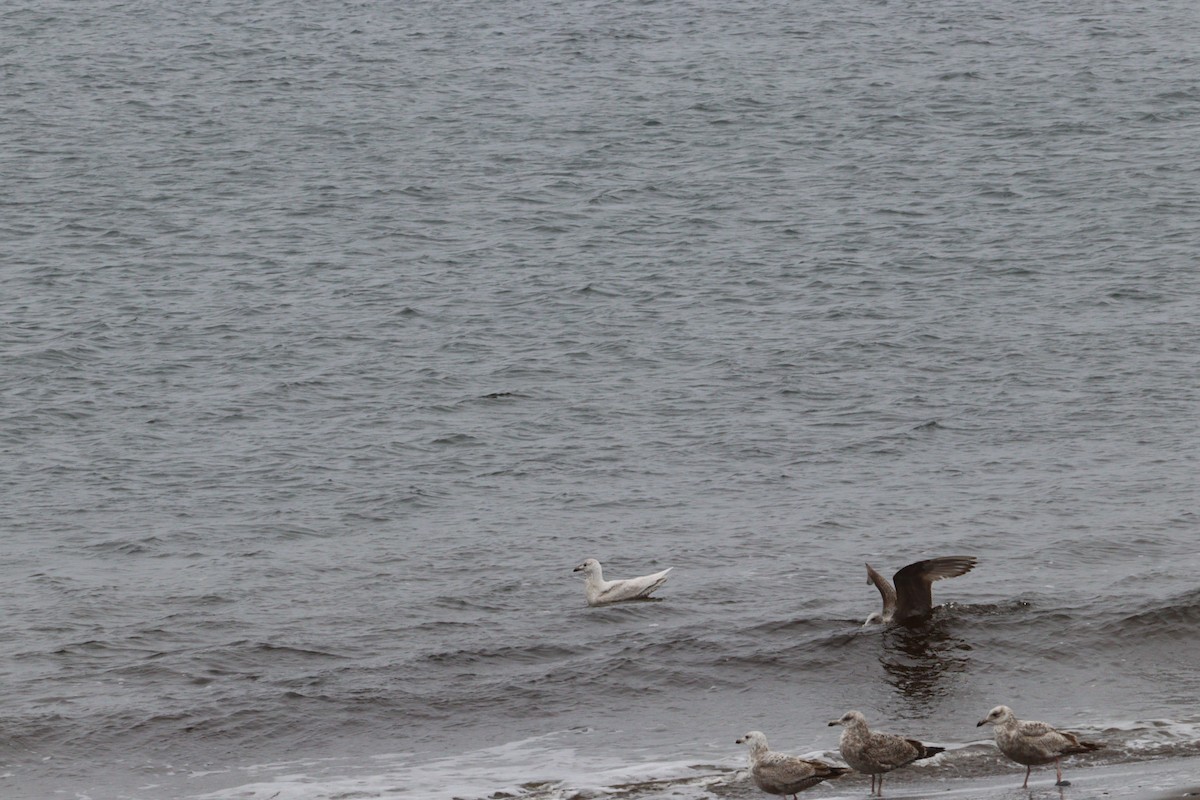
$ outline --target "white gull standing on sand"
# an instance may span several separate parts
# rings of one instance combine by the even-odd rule
[[[1044,722],[1018,720],[1011,708],[1001,705],[992,709],[985,718],[977,723],[977,727],[987,724],[993,724],[995,743],[1003,754],[1012,760],[1027,766],[1026,776],[1022,788],[1026,788],[1032,766],[1047,764],[1052,761],[1057,765],[1057,786],[1066,786],[1071,784],[1063,779],[1060,759],[1065,756],[1090,752],[1102,748],[1102,744],[1080,740],[1075,734],[1059,731]]]
[[[841,718],[829,722],[828,726],[841,725],[845,726],[839,741],[841,755],[846,762],[857,771],[871,775],[871,792],[875,793],[876,774],[878,776],[878,794],[882,796],[883,775],[895,769],[933,756],[944,751],[944,748],[926,745],[919,741],[892,734],[871,732],[861,711],[847,711]]]
[[[838,778],[851,771],[847,768],[832,765],[819,761],[806,759],[768,750],[766,735],[759,731],[751,731],[736,740],[737,744],[747,743],[750,748],[751,775],[756,785],[767,793],[792,796],[794,800],[797,793],[828,779]]]
[[[601,564],[595,558],[589,558],[574,568],[574,572],[585,572],[585,589],[588,605],[593,606],[632,600],[645,599],[667,580],[667,575],[673,567],[657,573],[633,578],[606,581],[603,576]]]
[[[873,583],[882,595],[883,613],[875,612],[868,616],[864,624],[913,621],[927,616],[933,608],[931,586],[934,581],[963,575],[975,567],[977,560],[974,556],[948,556],[924,560],[908,564],[893,575],[894,587],[867,563],[868,583]]]

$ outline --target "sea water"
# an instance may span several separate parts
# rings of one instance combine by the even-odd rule
[[[7,798],[568,797],[615,790],[649,796],[755,796],[736,737],[759,728],[779,750],[836,758],[838,731],[825,722],[857,707],[876,727],[949,748],[911,773],[925,779],[1021,777],[974,724],[997,703],[1107,743],[1090,764],[1175,758],[1186,775],[1198,736],[1200,340],[1198,15],[1192,3],[957,2],[341,2],[220,0],[180,5],[14,0],[1,11],[0,501],[0,794]],[[933,587],[942,608],[918,629],[861,627],[880,602],[863,563],[888,574],[921,557],[977,555],[976,570]],[[588,609],[575,565],[590,556],[617,578],[675,567],[657,602]]]

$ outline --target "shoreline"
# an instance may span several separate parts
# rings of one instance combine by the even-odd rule
[[[909,780],[890,776],[883,796],[892,800],[916,800],[933,796],[963,800],[1007,800],[1011,798],[1040,798],[1069,800],[1102,797],[1111,800],[1192,800],[1200,797],[1200,757],[1176,757],[1093,766],[1071,764],[1066,767],[1064,776],[1071,784],[1063,787],[1055,786],[1053,765],[1041,769],[1049,772],[1049,778],[1034,771],[1028,788],[1021,788],[1025,769],[1015,764],[1011,775],[992,774],[983,776],[935,778],[917,776]],[[821,784],[828,787],[824,791],[810,790],[806,793],[812,798],[823,797],[829,800],[858,800],[869,796],[869,778],[858,775],[838,782]],[[748,779],[731,784],[719,795],[734,797],[772,797],[756,789]]]

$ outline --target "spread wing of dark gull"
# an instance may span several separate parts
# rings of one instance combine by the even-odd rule
[[[884,576],[867,564],[868,583],[873,583],[880,593],[882,597],[883,606],[882,615],[874,614],[867,618],[867,623],[878,621],[889,621],[893,618],[896,606],[896,591]]]
[[[626,579],[604,580],[601,564],[595,558],[589,558],[572,570],[585,573],[585,592],[589,606],[603,605],[618,602],[645,599],[666,581],[671,568],[653,574]]]
[[[750,731],[735,742],[748,744],[750,748],[751,775],[756,785],[767,793],[792,796],[825,780],[841,777],[852,770],[816,761],[770,751],[764,734],[759,731]]]
[[[1026,789],[1032,766],[1047,764],[1052,761],[1056,764],[1057,786],[1068,786],[1069,782],[1063,780],[1060,759],[1065,756],[1087,753],[1102,748],[1103,744],[1080,740],[1076,734],[1058,730],[1044,722],[1018,720],[1011,708],[1002,705],[993,708],[985,718],[977,723],[977,727],[986,724],[993,724],[995,742],[1004,755],[1016,762],[1028,766],[1022,788]]]
[[[871,614],[865,622],[901,622],[921,618],[929,614],[933,607],[931,585],[937,580],[961,576],[976,567],[977,558],[973,556],[946,556],[914,562],[900,569],[893,577],[894,588],[883,576],[867,564],[868,582],[874,584],[880,592],[883,602],[883,614]]]

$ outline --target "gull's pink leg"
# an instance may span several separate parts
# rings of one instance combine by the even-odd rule
[[[1022,788],[1027,788],[1027,785],[1030,774],[1031,769],[1031,765],[1027,765],[1027,771],[1024,782]]]
[[[1055,760],[1057,772],[1057,783],[1061,784],[1063,780],[1062,776],[1061,761],[1058,757]]]

